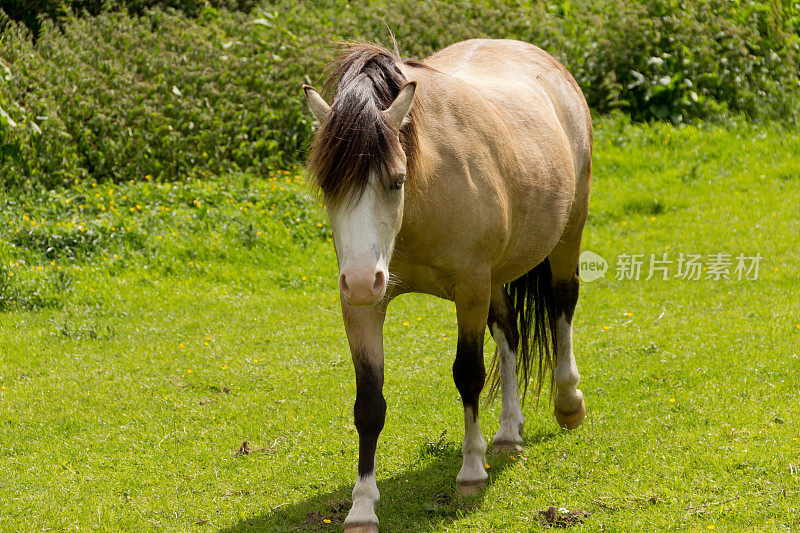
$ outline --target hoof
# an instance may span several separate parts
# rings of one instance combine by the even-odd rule
[[[473,496],[479,494],[481,490],[486,487],[486,480],[479,480],[481,481],[469,482],[457,482],[457,488],[459,493],[464,496]]]
[[[585,403],[582,397],[581,399],[580,407],[574,412],[566,414],[555,410],[554,414],[557,421],[562,428],[570,430],[575,429],[581,425],[586,413]]]
[[[355,524],[351,525],[344,525],[344,533],[378,533],[379,530],[377,524]]]
[[[509,441],[498,441],[492,443],[492,448],[493,452],[497,453],[501,453],[510,455],[514,455],[523,452],[524,448],[522,444],[517,443]]]

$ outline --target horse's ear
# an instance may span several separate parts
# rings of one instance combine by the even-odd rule
[[[384,113],[393,120],[398,126],[402,126],[412,104],[417,82],[411,81],[406,84],[399,92],[398,95],[389,107]]]
[[[309,108],[317,121],[321,124],[323,123],[330,109],[330,107],[316,90],[312,87],[307,85],[303,85],[303,89],[305,93],[306,101]]]

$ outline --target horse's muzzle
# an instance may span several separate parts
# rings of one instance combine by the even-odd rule
[[[339,287],[346,300],[353,306],[363,306],[374,305],[378,303],[384,295],[387,287],[387,273],[376,267],[371,269],[352,269],[346,268],[342,270],[339,276]]]

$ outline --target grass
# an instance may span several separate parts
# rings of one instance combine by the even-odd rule
[[[7,198],[0,205],[0,525],[1,531],[339,531],[355,476],[357,445],[351,410],[355,384],[338,308],[330,230],[297,169],[262,179],[236,175],[177,184],[86,185],[37,197]],[[454,479],[460,465],[461,407],[450,373],[455,344],[454,305],[422,295],[404,296],[391,305],[386,326],[386,394],[389,410],[378,453],[381,531],[543,531],[538,511],[551,506],[591,512],[574,530],[794,530],[800,527],[800,419],[797,408],[800,398],[800,307],[796,295],[800,264],[796,202],[800,188],[800,141],[794,131],[744,125],[721,127],[632,126],[619,117],[598,121],[592,205],[583,245],[610,261],[606,277],[584,285],[576,314],[575,345],[589,415],[576,432],[560,432],[545,401],[526,404],[526,451],[516,459],[489,455],[490,485],[477,500],[456,498]],[[615,271],[619,254],[652,254],[677,259],[678,253],[763,255],[758,280],[616,280]],[[484,407],[481,423],[488,440],[496,429],[499,405]],[[252,453],[236,454],[245,439]],[[487,359],[494,348],[487,336]]]

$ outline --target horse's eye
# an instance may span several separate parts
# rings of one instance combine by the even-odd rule
[[[397,179],[390,185],[390,189],[395,190],[401,190],[403,186],[405,179],[405,177],[401,177]]]

